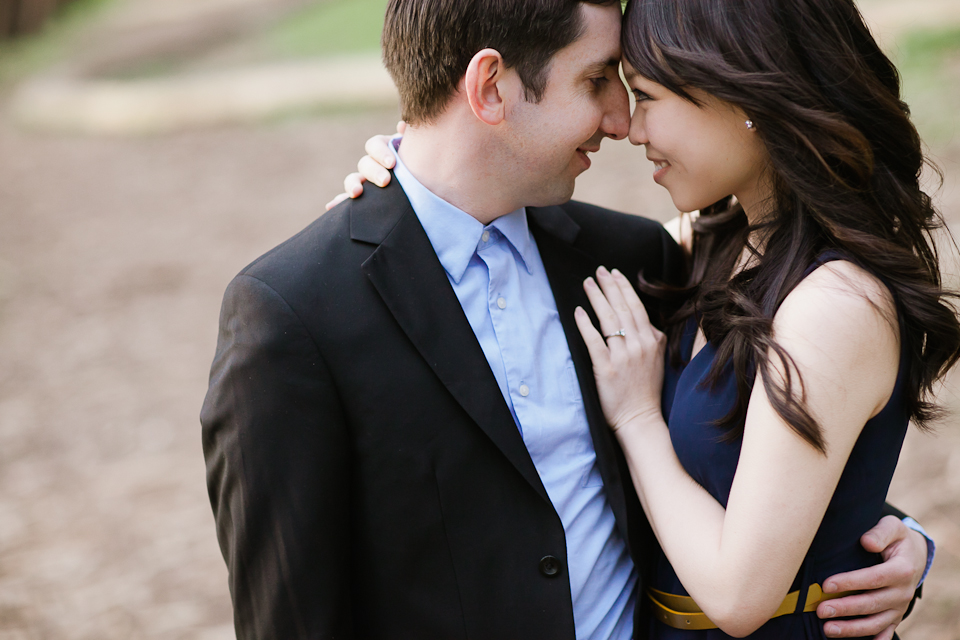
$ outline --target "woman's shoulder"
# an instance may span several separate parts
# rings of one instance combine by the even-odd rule
[[[896,303],[891,291],[879,276],[851,261],[835,257],[827,261],[818,261],[794,289],[786,297],[777,314],[778,318],[791,318],[795,316],[822,315],[825,321],[843,324],[853,322],[858,323],[868,319],[880,320],[896,329],[897,323]]]
[[[882,406],[886,401],[896,381],[900,360],[900,332],[895,300],[890,290],[877,275],[850,261],[840,259],[827,262],[815,267],[786,298],[774,318],[774,333],[777,340],[805,371],[846,388],[858,384],[855,380],[872,385]]]

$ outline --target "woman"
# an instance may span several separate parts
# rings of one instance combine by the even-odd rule
[[[898,73],[873,40],[855,6],[847,0],[684,1],[638,0],[628,5],[624,29],[624,72],[638,101],[629,136],[657,166],[654,179],[668,189],[679,210],[705,210],[697,223],[690,286],[682,292],[644,285],[677,302],[665,336],[652,327],[629,282],[621,275],[602,272],[585,286],[607,342],[579,309],[576,319],[591,352],[605,414],[626,453],[635,486],[664,551],[650,596],[657,618],[653,638],[689,637],[697,625],[703,637],[821,638],[824,631],[812,613],[792,615],[828,575],[876,563],[857,544],[858,535],[880,511],[910,418],[922,428],[937,414],[929,399],[932,385],[958,359],[960,328],[941,288],[937,257],[929,235],[941,220],[917,182],[924,161],[918,136],[899,97]],[[669,366],[661,399],[662,352],[669,341]]]
[[[827,576],[878,562],[859,547],[859,535],[877,521],[910,418],[922,428],[938,413],[930,400],[931,387],[958,359],[960,327],[941,286],[937,257],[929,236],[941,220],[917,182],[924,160],[917,134],[899,97],[898,73],[873,40],[854,4],[846,0],[634,0],[626,7],[623,48],[625,76],[637,100],[629,137],[655,164],[654,180],[666,188],[680,211],[703,211],[694,226],[689,286],[679,290],[640,280],[641,287],[667,301],[666,335],[653,328],[627,277],[602,270],[584,286],[601,325],[597,330],[581,308],[576,319],[592,357],[605,414],[625,452],[637,492],[663,549],[648,595],[654,611],[651,638],[729,637],[825,638],[815,614],[805,609]]]

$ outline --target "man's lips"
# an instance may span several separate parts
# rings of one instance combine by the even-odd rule
[[[591,148],[581,147],[577,149],[577,153],[588,169],[591,165],[591,161],[588,156],[589,153],[594,153],[599,150],[599,147]]]

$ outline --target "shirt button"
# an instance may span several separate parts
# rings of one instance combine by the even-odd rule
[[[526,397],[529,395],[530,391],[529,387],[527,385],[523,384],[519,387],[519,392],[521,396]]]
[[[481,238],[482,242],[488,242],[490,238],[490,232],[488,231],[483,231]]]
[[[560,572],[561,568],[561,564],[560,560],[553,556],[547,555],[540,560],[539,565],[539,569],[543,576],[552,578],[557,576]]]
[[[501,309],[505,309],[506,305],[506,301],[505,298],[501,297],[497,299],[497,306]]]

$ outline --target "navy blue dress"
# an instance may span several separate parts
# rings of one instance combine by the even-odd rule
[[[858,539],[879,521],[889,485],[895,469],[908,424],[908,417],[903,404],[905,359],[902,352],[895,388],[888,403],[878,415],[868,421],[854,447],[823,520],[790,590],[805,594],[809,585],[823,582],[828,576],[880,563],[880,555],[865,552]],[[683,346],[688,364],[678,369],[667,366],[663,394],[663,404],[674,448],[685,470],[717,500],[726,507],[740,453],[741,441],[724,442],[719,439],[723,432],[713,422],[723,417],[734,405],[736,394],[735,381],[730,367],[714,389],[704,384],[716,354],[715,345],[708,343],[690,360],[697,327],[692,318],[684,335]],[[821,622],[814,612],[785,615],[771,620],[749,637],[769,640],[825,639]],[[651,617],[650,640],[717,640],[731,637],[718,629],[697,631],[674,629]],[[651,586],[667,593],[688,596],[664,554],[659,552]],[[826,253],[807,272],[825,262],[840,258]]]

